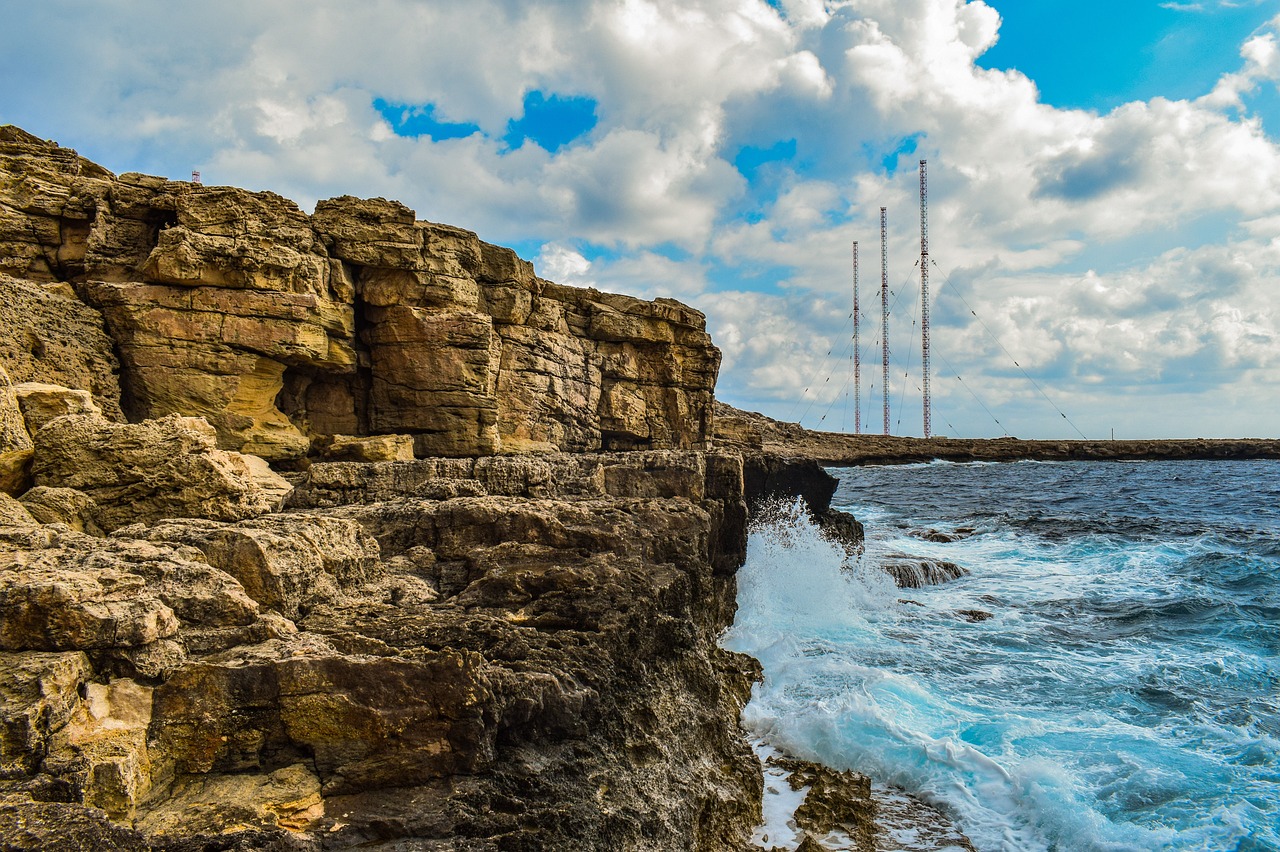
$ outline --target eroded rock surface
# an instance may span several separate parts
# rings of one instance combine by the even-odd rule
[[[738,457],[656,452],[575,457],[576,472],[546,478],[525,457],[343,464],[358,482],[376,481],[380,466],[409,464],[445,475],[414,474],[415,489],[442,495],[336,505],[245,520],[179,519],[133,523],[102,539],[57,525],[14,527],[0,537],[0,643],[6,656],[4,780],[8,819],[38,822],[78,803],[103,809],[126,834],[77,810],[68,821],[130,850],[197,834],[291,839],[314,848],[601,849],[739,849],[759,817],[759,769],[737,726],[756,668],[753,660],[718,649],[714,639],[733,617],[733,569],[743,556],[745,513]],[[457,483],[470,483],[469,496],[449,496]]]
[[[311,216],[277,195],[127,174],[118,177],[72,152],[8,126],[0,129],[0,274],[0,286],[18,309],[0,313],[6,347],[17,381],[47,381],[93,391],[111,417],[123,407],[134,419],[179,415],[204,417],[215,427],[220,447],[282,461],[307,455],[314,440],[333,436],[406,435],[419,456],[474,456],[505,452],[655,448],[703,449],[710,438],[713,389],[720,359],[699,312],[666,298],[654,301],[561,286],[537,277],[530,263],[461,229],[416,220],[414,212],[394,201],[345,197],[320,202]],[[120,394],[111,342],[120,356]],[[75,306],[59,316],[59,300]],[[66,340],[86,341],[73,352]]]
[[[712,450],[712,392],[720,360],[699,312],[671,300],[646,301],[546,282],[522,259],[459,228],[424,222],[398,202],[344,197],[320,202],[311,216],[281,196],[110,172],[66,149],[6,126],[0,134],[0,532],[0,844],[41,849],[741,850],[760,819],[761,770],[738,723],[759,665],[716,644],[735,612],[735,571],[744,559],[747,515],[742,456]],[[810,465],[799,477],[826,511],[830,493]],[[835,518],[844,540],[856,546],[856,520]]]

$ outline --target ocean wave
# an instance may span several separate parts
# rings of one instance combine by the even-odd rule
[[[1151,464],[1130,468],[1062,463],[1049,467],[1011,466],[978,470],[924,465],[906,473],[843,474],[839,497],[868,526],[864,557],[852,561],[795,516],[785,531],[757,530],[739,577],[739,615],[725,642],[762,660],[765,674],[743,716],[751,730],[793,753],[899,785],[948,812],[983,850],[1276,850],[1280,741],[1280,524],[1251,501],[1276,489],[1248,480],[1260,470],[1280,484],[1280,467]],[[878,556],[898,550],[963,564],[971,574],[941,586],[898,591],[873,569]],[[957,539],[913,537],[912,530],[974,528]],[[1083,494],[1050,494],[1081,482]],[[962,617],[970,610],[991,613],[979,622]]]

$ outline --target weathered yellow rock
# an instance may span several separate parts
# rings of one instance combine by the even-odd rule
[[[414,212],[396,201],[343,197],[320,202],[310,218],[280,196],[109,173],[56,146],[15,131],[0,139],[0,242],[11,247],[9,271],[32,279],[69,281],[103,314],[119,355],[131,418],[202,415],[215,427],[220,448],[254,453],[270,460],[293,460],[307,453],[315,440],[332,435],[411,434],[417,456],[648,448],[703,449],[710,434],[712,390],[719,361],[700,313],[669,300],[646,301],[552,284],[536,277],[530,263],[457,227],[416,221]],[[110,418],[116,413],[101,389],[78,380],[61,383],[94,390]]]
[[[84,687],[84,699],[68,723],[52,741],[51,760],[73,762],[79,765],[80,784],[85,804],[100,808],[116,820],[132,820],[139,803],[151,789],[152,767],[146,740],[152,713],[152,689],[129,679],[117,679],[107,683],[87,683]]]
[[[135,521],[175,517],[203,517],[224,520],[235,520],[267,513],[273,509],[272,499],[254,480],[252,472],[242,455],[217,450],[213,430],[202,418],[169,417],[137,424],[118,424],[88,416],[68,415],[50,422],[36,433],[32,474],[36,484],[78,489],[98,504],[98,523],[108,531]]]
[[[414,441],[411,435],[385,435],[362,437],[343,435],[334,435],[324,448],[322,455],[326,460],[337,461],[371,462],[388,461],[414,460]]]
[[[94,535],[101,535],[103,531],[97,522],[98,508],[96,501],[82,492],[68,488],[53,488],[46,486],[37,486],[24,493],[20,502],[29,514],[42,524],[64,524],[74,531]]]
[[[252,826],[278,825],[292,831],[304,831],[326,814],[319,779],[304,764],[297,763],[269,772],[254,772],[226,775],[184,777],[176,783],[170,795],[145,812],[138,821],[138,827],[149,836],[183,836],[198,833],[226,833]]]
[[[0,491],[0,527],[6,526],[25,527],[38,525],[42,523],[34,517],[22,503],[6,493]]]
[[[49,421],[68,414],[82,415],[101,418],[103,413],[89,391],[73,389],[51,384],[35,382],[26,382],[13,385],[13,391],[29,432],[33,434]]]
[[[93,674],[87,655],[79,651],[57,653],[43,652],[0,653],[0,771],[8,777],[33,773],[48,750],[51,738],[67,725],[80,704],[80,689]]]

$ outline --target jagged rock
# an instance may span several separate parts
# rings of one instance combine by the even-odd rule
[[[119,538],[104,539],[53,528],[55,532],[43,541],[12,542],[0,549],[0,647],[15,650],[102,650],[126,671],[153,672],[170,669],[184,658],[180,648],[163,643],[190,628],[231,628],[253,626],[259,619],[259,607],[232,576],[206,563],[197,549]]]
[[[826,847],[821,844],[813,835],[808,832],[804,832],[800,842],[795,848],[795,852],[826,852]]]
[[[64,524],[74,531],[100,536],[103,532],[98,523],[98,504],[84,493],[75,489],[38,486],[27,491],[20,501],[30,515],[42,524]]]
[[[72,782],[86,805],[101,809],[114,819],[128,821],[132,819],[141,800],[150,790],[152,782],[152,764],[147,744],[147,733],[152,714],[152,689],[129,679],[117,679],[107,683],[88,682],[82,687],[83,697],[66,723],[52,739],[45,769]]]
[[[40,553],[29,561],[16,554],[0,554],[0,650],[89,650],[126,648],[144,645],[176,634],[179,625],[173,611],[152,594],[144,578],[114,569],[74,570]]]
[[[9,526],[19,527],[34,526],[40,523],[27,509],[22,503],[5,493],[0,492],[0,527]]]
[[[899,588],[918,588],[928,585],[935,585],[951,581],[967,575],[968,570],[951,561],[927,558],[903,554],[885,554],[878,563],[880,568],[891,575]]]
[[[139,830],[149,835],[225,834],[228,826],[252,826],[269,829],[277,826],[293,831],[304,831],[325,814],[318,778],[303,764],[297,763],[269,772],[256,772],[227,775],[185,777],[178,782],[168,797],[142,815],[138,822]]]
[[[802,499],[811,515],[820,516],[828,510],[837,486],[837,480],[826,472],[811,458],[785,457],[769,453],[750,453],[744,456],[744,481],[745,497],[752,516],[757,517],[767,515],[769,505],[778,501],[791,502],[798,498]]]
[[[432,778],[482,769],[491,759],[496,731],[483,715],[492,698],[479,667],[484,663],[477,655],[458,651],[420,652],[413,658],[344,656],[304,633],[289,640],[280,640],[207,658],[174,674],[156,690],[152,739],[182,773],[226,772],[304,757],[317,769],[328,792],[405,786]]]
[[[974,534],[975,529],[971,527],[957,527],[951,531],[946,531],[929,528],[908,530],[908,534],[915,538],[936,543],[950,543],[962,540]]]
[[[177,517],[203,517],[221,520],[238,520],[272,511],[272,500],[255,482],[243,456],[217,450],[212,429],[200,419],[174,416],[137,424],[118,424],[87,416],[66,416],[51,422],[36,433],[32,474],[37,485],[74,488],[85,493],[99,505],[98,523],[108,531],[131,522]]]
[[[141,852],[149,847],[143,836],[131,828],[112,822],[105,812],[77,804],[31,800],[21,796],[2,796],[0,800],[0,833],[6,852],[38,849],[44,852],[83,852],[88,849],[97,852]]]
[[[234,577],[253,600],[292,619],[319,603],[333,603],[373,580],[378,571],[379,553],[376,541],[355,521],[312,515],[271,515],[229,526],[209,521],[164,521],[149,527],[138,525],[117,530],[117,536],[145,538],[151,541],[187,544],[199,549],[210,564]]]
[[[462,456],[502,452],[655,448],[704,449],[711,434],[712,392],[720,358],[706,333],[704,315],[669,299],[648,301],[557,285],[537,278],[530,263],[459,228],[417,221],[412,210],[396,202],[343,197],[319,202],[312,217],[278,195],[110,173],[59,147],[10,128],[0,140],[0,271],[33,281],[75,281],[79,295],[102,312],[121,359],[122,379],[132,417],[203,416],[217,429],[220,447],[284,461],[307,454],[312,438],[334,435],[413,434],[416,454]],[[57,377],[60,384],[91,389],[112,418],[120,392],[96,374],[93,381]],[[48,370],[20,378],[51,380]],[[36,329],[32,341],[58,337]],[[23,298],[38,301],[38,286]]]
[[[68,414],[82,415],[97,419],[103,418],[103,413],[88,391],[72,389],[57,385],[34,382],[15,384],[13,389],[28,430],[32,435],[49,421]]]
[[[984,610],[972,609],[957,610],[957,614],[970,623],[978,623],[989,619],[993,617],[992,613]]]
[[[463,488],[479,493],[455,494],[449,496],[500,496],[542,498],[594,496],[636,497],[679,496],[699,501],[706,496],[709,461],[721,456],[671,451],[619,453],[545,454],[514,457],[487,457],[476,459],[423,458],[413,461],[363,464],[314,463],[286,502],[293,508],[315,508],[423,497],[425,488],[439,493],[443,483],[461,483]],[[734,481],[735,494],[741,493]]]
[[[864,541],[864,529],[862,524],[851,514],[835,509],[828,509],[815,517],[824,536],[842,545],[850,555],[862,552]]]
[[[46,383],[89,391],[110,420],[122,420],[118,365],[111,340],[106,335],[101,313],[83,303],[66,284],[41,284],[0,274],[0,358],[15,383]],[[0,235],[0,256],[4,239]]]
[[[67,724],[80,703],[80,688],[94,675],[87,656],[79,651],[58,653],[40,652],[0,652],[0,779],[34,775],[49,751],[51,737]]]
[[[31,408],[31,510],[0,505],[17,525],[0,527],[0,652],[48,657],[2,707],[15,753],[0,787],[0,843],[46,848],[210,849],[437,848],[739,850],[758,819],[760,771],[737,723],[759,665],[716,646],[734,611],[734,571],[744,558],[746,513],[741,459],[703,451],[712,431],[711,394],[720,361],[700,313],[670,300],[644,301],[542,281],[527,262],[463,229],[423,222],[397,202],[343,198],[319,203],[312,217],[275,195],[112,173],[14,128],[0,128],[0,269],[25,280],[0,279],[35,323],[9,311],[0,359],[17,379],[91,391],[56,397],[65,410]],[[303,459],[329,447],[349,459],[394,458],[373,463]],[[300,481],[296,491],[263,458]]]

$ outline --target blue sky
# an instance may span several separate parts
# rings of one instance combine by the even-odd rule
[[[1280,1],[1022,0],[474,0],[381,0],[357,6],[330,0],[189,4],[1,1],[7,27],[0,33],[0,119],[68,145],[117,172],[139,171],[277,191],[308,209],[319,199],[344,194],[399,198],[425,219],[464,226],[533,260],[541,275],[570,284],[680,299],[702,310],[725,357],[718,394],[731,403],[821,428],[851,429],[851,242],[861,244],[863,424],[880,426],[878,341],[879,207],[888,208],[892,422],[896,433],[920,434],[917,161],[929,160],[935,432],[957,436],[1102,437],[1280,435],[1280,96]]]

